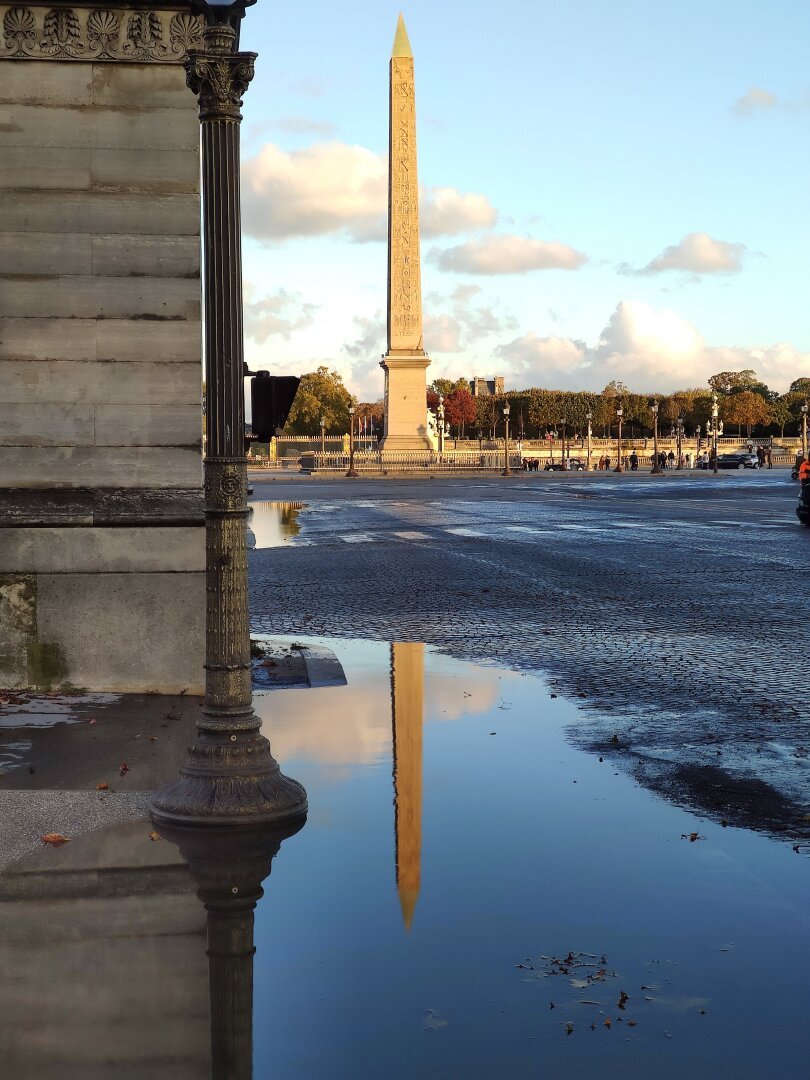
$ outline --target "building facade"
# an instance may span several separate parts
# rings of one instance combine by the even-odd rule
[[[50,2],[0,5],[0,174],[4,211],[0,219],[0,687],[54,688],[65,684],[110,691],[201,692],[204,644],[205,568],[201,460],[201,384],[199,133],[196,98],[186,87],[182,58],[200,40],[201,22],[184,4],[71,6]]]

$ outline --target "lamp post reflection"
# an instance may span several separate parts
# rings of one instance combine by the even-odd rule
[[[270,875],[272,862],[283,842],[303,828],[305,818],[287,824],[260,829],[249,827],[237,830],[161,824],[161,836],[178,847],[197,886],[197,895],[205,907],[208,957],[212,1080],[251,1080],[253,1073],[253,1005],[254,909],[264,894],[261,883]]]

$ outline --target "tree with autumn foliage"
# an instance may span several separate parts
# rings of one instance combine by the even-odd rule
[[[449,424],[455,428],[460,437],[464,437],[465,427],[475,424],[477,416],[475,400],[467,387],[460,386],[444,397],[445,420]]]
[[[750,390],[741,390],[728,396],[721,404],[721,414],[724,422],[737,424],[739,434],[742,427],[746,427],[746,435],[750,438],[753,427],[771,422],[772,416],[770,406],[760,394]]]

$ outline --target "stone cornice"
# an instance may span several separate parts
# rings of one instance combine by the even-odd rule
[[[191,13],[189,4],[160,5],[114,2],[96,7],[70,6],[46,1],[23,4],[0,4],[0,59],[146,63],[182,63],[190,49],[199,49],[202,45],[203,18]]]

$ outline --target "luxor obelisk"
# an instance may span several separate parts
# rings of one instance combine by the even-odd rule
[[[427,434],[426,370],[430,362],[423,347],[415,103],[414,60],[403,18],[400,13],[390,63],[389,195],[387,351],[381,362],[385,375],[385,414],[381,451],[428,450],[432,447]]]

